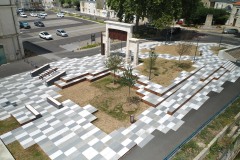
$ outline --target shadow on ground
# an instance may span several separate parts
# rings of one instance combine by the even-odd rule
[[[33,53],[35,55],[43,54],[50,53],[51,53],[51,51],[39,46],[28,41],[24,41],[23,44],[24,49],[29,51]]]

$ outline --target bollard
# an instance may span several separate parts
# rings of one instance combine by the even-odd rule
[[[130,123],[134,123],[135,119],[134,121],[134,115],[130,115]]]

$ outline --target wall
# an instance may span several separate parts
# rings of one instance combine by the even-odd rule
[[[221,2],[215,2],[214,8],[219,9],[224,9],[228,6],[230,6],[232,9],[233,5],[232,4]]]
[[[16,8],[16,6],[10,4],[10,0],[1,0],[0,3],[0,45],[3,45],[6,58],[7,58],[7,61],[12,61],[23,58],[24,56],[23,47],[20,39],[19,38],[19,25],[17,21]],[[14,4],[14,0],[11,0],[12,4]]]
[[[229,25],[233,25],[234,19],[237,19],[235,26],[238,27],[240,27],[240,6],[236,6],[234,5],[230,15],[229,21]],[[237,9],[239,9],[238,13],[237,10]]]
[[[106,9],[108,10],[102,9],[96,9],[96,2],[92,1],[80,1],[80,12],[83,13],[87,14],[94,15],[102,17],[108,17],[109,15],[109,18],[116,18],[113,10],[110,10]]]

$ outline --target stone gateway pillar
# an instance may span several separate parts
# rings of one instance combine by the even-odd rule
[[[130,42],[129,42],[132,37],[132,33],[134,24],[123,23],[119,22],[109,21],[105,21],[106,25],[105,49],[105,53],[106,59],[110,54],[110,39],[117,39],[122,41],[126,41],[126,55],[125,59],[126,63],[128,63],[130,58],[130,50],[129,52],[130,46]]]

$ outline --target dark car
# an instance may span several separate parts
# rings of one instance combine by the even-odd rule
[[[224,29],[223,32],[223,34],[238,34],[239,30],[238,32],[238,29],[235,29],[231,28],[233,29],[229,28],[228,29]]]
[[[29,22],[24,22],[20,21],[19,24],[20,30],[22,28],[26,29],[30,29],[32,27],[27,23]]]
[[[40,27],[44,27],[46,26],[42,23],[44,22],[39,21],[35,21],[34,24],[36,26]]]

